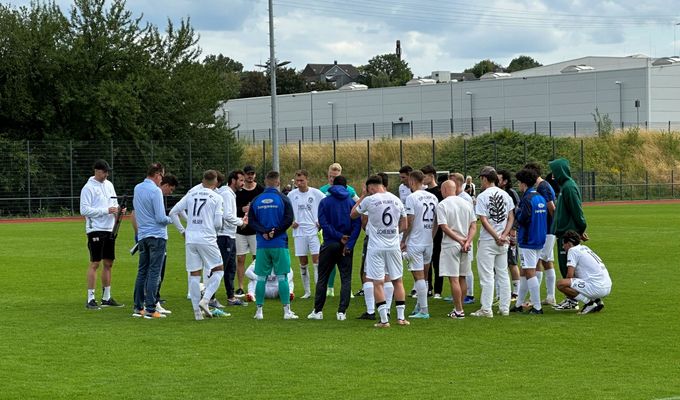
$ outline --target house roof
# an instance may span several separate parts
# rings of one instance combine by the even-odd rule
[[[350,64],[337,64],[333,63],[331,64],[308,64],[305,68],[302,73],[303,76],[318,76],[324,74],[334,67],[336,66],[345,72],[349,76],[353,78],[359,76],[359,72],[357,68]]]

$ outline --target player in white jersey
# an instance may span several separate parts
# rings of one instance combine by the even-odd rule
[[[311,297],[310,276],[308,269],[308,254],[312,254],[312,261],[314,269],[315,285],[318,279],[318,268],[320,247],[318,213],[319,202],[327,196],[319,190],[308,186],[308,179],[309,175],[308,171],[302,169],[295,172],[295,183],[297,188],[291,191],[287,195],[292,204],[294,215],[294,221],[292,225],[295,245],[295,254],[299,259],[301,277],[304,289],[304,294],[301,298],[306,299]]]
[[[412,193],[410,183],[410,173],[414,170],[410,165],[405,165],[400,168],[399,172],[400,184],[398,189],[399,193],[399,197],[403,204],[406,205],[406,198]]]
[[[583,302],[584,306],[579,314],[584,314],[601,311],[605,307],[602,298],[610,295],[612,284],[611,279],[605,265],[598,255],[585,245],[580,245],[581,237],[576,231],[567,231],[563,237],[564,242],[563,248],[567,253],[567,278],[557,281],[557,288],[571,299]]]
[[[185,195],[172,209],[170,213],[173,223],[185,237],[186,253],[186,270],[191,273],[190,291],[192,303],[196,320],[202,320],[203,316],[212,317],[209,307],[209,301],[218,288],[224,274],[223,262],[217,242],[217,231],[221,229],[223,222],[223,198],[213,190],[217,187],[217,171],[209,170],[203,174],[202,188],[196,188]],[[200,279],[203,268],[210,268],[210,274],[203,297],[200,296]],[[186,230],[181,224],[179,215],[182,210],[187,210],[188,217]]]
[[[399,233],[405,229],[407,224],[404,206],[396,196],[386,191],[381,177],[373,174],[367,181],[361,197],[352,210],[351,217],[358,218],[363,214],[368,216],[366,230],[369,240],[366,258],[366,278],[373,281],[375,300],[381,321],[374,326],[381,328],[389,327],[388,314],[389,310],[386,303],[383,287],[386,274],[388,275],[394,287],[394,297],[396,304],[398,324],[403,325],[410,325],[404,316],[405,304],[405,294],[402,281],[403,269],[400,247]]]
[[[408,225],[401,240],[401,249],[406,252],[406,259],[408,266],[414,277],[417,300],[416,309],[408,318],[429,319],[429,312],[427,298],[428,283],[425,279],[425,271],[430,268],[433,245],[433,231],[435,216],[435,210],[439,202],[435,195],[422,189],[424,175],[420,170],[410,172],[409,177],[410,188],[413,192],[406,198],[405,207]]]
[[[475,304],[474,291],[474,272],[471,267],[472,262],[474,258],[474,244],[471,242],[471,247],[465,260],[469,267],[469,274],[465,276],[467,289],[466,294],[463,300],[464,304]],[[449,175],[449,179],[453,180],[456,184],[456,195],[464,199],[474,208],[474,202],[472,197],[468,193],[464,191],[465,183],[465,177],[460,173],[455,172]],[[462,268],[466,268],[466,266],[461,266]]]
[[[509,244],[509,236],[514,220],[514,205],[509,195],[503,190],[497,187],[498,177],[494,167],[486,166],[479,171],[483,190],[478,196],[475,208],[475,212],[481,221],[483,228],[480,233],[478,242],[477,259],[478,274],[482,291],[481,300],[481,308],[470,315],[478,317],[493,317],[492,307],[494,287],[494,271],[498,280],[499,292],[499,310],[502,316],[509,316],[510,300],[510,283],[507,265],[507,251]]]
[[[245,275],[249,280],[247,288],[246,300],[249,302],[255,302],[255,293],[257,281],[257,274],[255,274],[255,260],[253,260],[249,267],[245,270]],[[265,294],[265,298],[272,299],[279,298],[279,292],[278,279],[274,270],[266,279]],[[294,293],[294,275],[292,269],[287,275],[290,292],[290,298],[291,302],[295,298]]]

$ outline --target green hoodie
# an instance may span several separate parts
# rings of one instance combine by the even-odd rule
[[[556,204],[555,214],[551,228],[551,232],[558,237],[562,237],[567,231],[573,230],[580,234],[586,231],[586,222],[581,205],[582,199],[580,191],[575,182],[571,177],[570,169],[568,160],[561,158],[549,163],[549,166],[556,180],[560,186],[560,192]]]

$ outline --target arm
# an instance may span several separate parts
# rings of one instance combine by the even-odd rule
[[[407,218],[407,225],[406,229],[403,230],[403,234],[401,242],[402,246],[402,251],[405,247],[405,245],[412,229],[413,222],[415,217],[413,214],[408,214],[406,220]]]
[[[469,227],[468,234],[465,241],[463,245],[463,249],[466,253],[470,250],[473,239],[477,232],[477,225],[476,221],[472,221]]]
[[[582,234],[584,233],[587,227],[586,221],[582,209],[580,197],[578,193],[575,188],[571,188],[563,195],[567,195],[566,204],[570,215],[573,221],[576,228],[577,233]]]
[[[443,233],[444,234],[457,242],[463,247],[467,238],[463,236],[452,230],[449,226],[445,224],[441,224],[440,226],[439,224],[439,229],[441,229]]]
[[[235,198],[230,196],[223,196],[224,206],[224,211],[223,220],[227,223],[238,227],[244,225],[244,222],[242,218],[238,218],[236,214],[236,207]]]
[[[257,233],[262,234],[266,234],[270,232],[261,224],[257,218],[255,211],[255,207],[250,207],[248,211],[247,217],[248,217],[249,226],[254,229]]]
[[[117,211],[117,207],[99,208],[91,207],[90,205],[93,201],[93,196],[91,192],[86,185],[81,191],[80,206],[80,212],[82,216],[87,217],[97,217],[102,216],[113,213]]]
[[[350,237],[345,247],[349,250],[353,249],[360,234],[362,226],[362,221],[358,219],[354,219],[351,221],[352,227],[352,231],[350,235]]]
[[[508,237],[513,228],[514,220],[514,212],[511,210],[508,215],[508,220],[505,228],[501,235],[501,240],[504,244],[508,241]]]
[[[569,279],[570,279],[574,278],[575,271],[575,267],[571,265],[568,265],[567,268],[567,276],[564,278]]]
[[[405,216],[401,216],[399,222],[399,232],[404,232],[408,226],[407,220]]]
[[[284,206],[284,210],[283,219],[280,226],[275,229],[275,233],[285,233],[288,228],[290,228],[294,220],[294,211],[291,203],[289,199],[284,195],[280,194]]]
[[[324,234],[326,236],[338,242],[342,239],[343,235],[342,233],[337,231],[331,221],[327,214],[328,207],[326,205],[326,201],[322,201],[319,206],[318,215],[319,223]]]
[[[182,213],[186,207],[186,195],[170,210],[169,215],[173,224],[182,235],[184,234],[185,230],[184,226],[181,223],[179,217],[180,213]]]
[[[168,225],[174,222],[167,216],[166,216],[162,193],[159,188],[153,195],[152,201],[154,216],[155,221],[160,225]]]

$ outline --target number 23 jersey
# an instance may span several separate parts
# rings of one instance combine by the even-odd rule
[[[414,216],[411,229],[407,241],[407,246],[423,246],[427,247],[432,245],[433,241],[432,234],[436,208],[439,203],[437,197],[433,194],[423,190],[418,190],[407,196],[405,204],[406,214]]]
[[[368,248],[375,250],[391,250],[400,248],[399,227],[400,218],[405,217],[406,213],[403,204],[399,198],[388,192],[374,194],[363,199],[357,209],[359,213],[368,215],[368,222],[366,228],[366,232],[369,237],[369,241]]]

